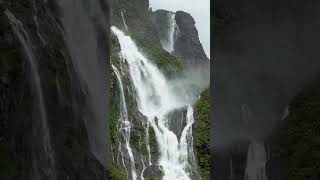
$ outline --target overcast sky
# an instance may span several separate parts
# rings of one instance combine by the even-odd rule
[[[150,6],[153,10],[153,11],[157,9],[163,9],[167,10],[174,11],[174,12],[180,10],[187,12],[191,14],[195,20],[196,24],[196,26],[199,32],[200,40],[208,57],[210,58],[210,0],[150,0]]]

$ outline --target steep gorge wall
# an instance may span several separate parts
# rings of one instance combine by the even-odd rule
[[[99,178],[106,179],[106,169],[91,151],[85,117],[89,110],[87,99],[87,89],[83,85],[83,81],[79,76],[71,59],[70,53],[65,40],[64,31],[58,15],[59,10],[55,1],[47,1],[28,0],[24,1],[1,1],[0,6],[1,41],[0,60],[0,105],[1,114],[0,123],[0,178],[9,179],[50,179],[46,171],[38,158],[44,158],[34,150],[43,146],[40,132],[42,131],[40,118],[37,118],[39,113],[36,88],[31,75],[32,70],[27,60],[27,53],[13,29],[5,12],[7,8],[21,23],[31,42],[27,45],[32,51],[39,74],[43,97],[46,114],[51,140],[51,145],[54,156],[55,165],[54,169],[57,179],[94,179]]]

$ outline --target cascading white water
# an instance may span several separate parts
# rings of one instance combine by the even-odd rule
[[[175,38],[178,27],[176,23],[175,17],[175,13],[171,12],[167,14],[168,22],[168,27],[166,35],[166,37],[160,39],[161,44],[164,50],[165,50],[170,53],[174,52],[174,48]]]
[[[147,117],[149,122],[155,133],[160,155],[158,162],[161,166],[164,173],[163,180],[187,180],[191,179],[192,171],[196,171],[194,167],[194,158],[192,141],[192,124],[194,123],[192,103],[192,98],[185,94],[180,92],[176,92],[165,77],[156,66],[151,63],[143,54],[139,52],[138,48],[131,38],[114,26],[110,28],[117,37],[118,37],[121,48],[121,57],[128,65],[131,79],[136,92],[137,97],[136,98],[139,110],[143,115]],[[180,141],[175,133],[169,130],[169,113],[178,109],[187,109],[187,121],[182,133]]]
[[[118,123],[118,130],[124,140],[126,149],[130,159],[131,167],[131,175],[133,180],[135,180],[137,179],[137,175],[135,165],[135,161],[133,155],[132,150],[130,146],[131,128],[132,126],[130,121],[129,121],[127,109],[124,92],[123,87],[123,85],[120,74],[116,67],[113,64],[112,67],[116,76],[118,80],[120,91],[121,100],[120,105],[120,117]],[[121,143],[119,143],[119,146],[121,146]],[[121,150],[121,147],[118,148]],[[123,154],[122,157],[123,159]]]
[[[151,162],[151,153],[149,141],[150,135],[149,137],[149,132],[150,124],[148,123],[146,124],[145,133],[145,141],[148,153],[148,163],[149,165],[153,164]]]
[[[8,10],[6,10],[5,13],[8,18],[14,33],[18,38],[23,48],[25,54],[27,58],[30,68],[31,81],[33,84],[36,96],[35,103],[37,106],[37,111],[39,114],[33,114],[34,122],[39,122],[37,121],[39,118],[40,129],[34,129],[34,133],[36,133],[35,138],[41,138],[40,142],[41,142],[42,147],[35,147],[41,149],[37,150],[42,154],[34,154],[34,158],[32,164],[33,164],[35,173],[34,176],[40,178],[39,171],[41,171],[45,174],[45,178],[51,180],[56,180],[55,168],[55,164],[54,153],[51,144],[50,132],[48,126],[46,109],[45,108],[45,102],[43,97],[43,93],[41,85],[41,82],[35,57],[32,48],[32,44],[30,38],[28,34],[24,28],[22,23]],[[39,132],[42,134],[37,134]]]
[[[247,154],[247,159],[245,173],[245,180],[267,180],[266,171],[266,164],[267,160],[265,147],[263,143],[255,140],[252,140],[249,146]]]

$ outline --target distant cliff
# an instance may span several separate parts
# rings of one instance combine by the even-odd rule
[[[175,37],[174,48],[173,54],[177,57],[183,60],[183,62],[189,65],[196,65],[201,63],[205,63],[209,60],[205,53],[202,45],[199,39],[198,30],[196,29],[195,22],[192,16],[188,13],[182,11],[172,12],[164,10],[157,10],[152,13],[153,21],[160,37],[165,36],[160,33],[166,32],[165,29],[168,28],[170,22],[168,22],[168,16],[173,13],[175,14],[174,19],[175,19],[176,27]]]

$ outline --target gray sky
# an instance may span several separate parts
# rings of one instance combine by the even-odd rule
[[[174,12],[180,10],[187,12],[191,14],[195,20],[197,29],[198,29],[199,33],[200,40],[208,57],[210,58],[210,0],[150,0],[150,7],[154,10],[159,9],[163,9],[167,10],[174,11]]]

